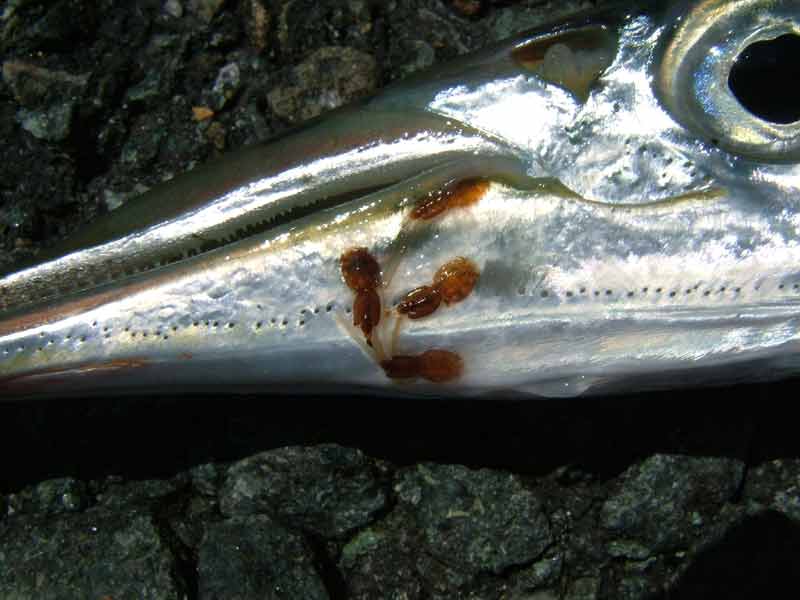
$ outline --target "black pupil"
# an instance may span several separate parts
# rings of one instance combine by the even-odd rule
[[[780,124],[789,124],[800,120],[800,35],[787,34],[772,40],[756,42],[746,48],[739,56],[730,71],[728,83],[731,90],[742,106],[756,116],[767,121]]]

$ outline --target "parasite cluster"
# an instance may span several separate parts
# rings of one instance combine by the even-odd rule
[[[488,189],[490,182],[478,179],[453,180],[417,199],[403,222],[398,239],[383,268],[369,250],[363,247],[348,248],[340,257],[340,267],[343,280],[354,295],[352,326],[363,335],[369,352],[390,379],[401,380],[419,378],[438,383],[453,381],[463,373],[463,360],[456,352],[445,349],[428,349],[419,354],[398,354],[395,350],[404,319],[415,320],[429,318],[437,312],[442,305],[449,306],[465,300],[474,290],[480,275],[477,265],[466,257],[458,256],[439,266],[431,282],[413,288],[404,295],[393,310],[386,309],[382,297],[407,249],[404,241],[411,231],[422,227],[452,210],[469,206],[479,201]],[[389,330],[388,346],[379,334],[380,329]]]

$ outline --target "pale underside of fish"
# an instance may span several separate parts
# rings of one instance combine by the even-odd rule
[[[33,265],[0,278],[0,392],[3,398],[161,391],[221,391],[487,395],[569,396],[701,384],[774,379],[798,373],[800,305],[800,111],[759,113],[736,96],[730,78],[747,53],[800,35],[800,6],[792,0],[700,0],[642,3],[537,30],[385,90],[380,96],[329,116],[294,133],[180,177],[113,212]],[[347,257],[356,254],[379,271],[366,283],[353,284]]]

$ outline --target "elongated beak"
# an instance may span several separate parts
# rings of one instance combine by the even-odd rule
[[[145,310],[132,303],[147,290],[183,277],[198,263],[192,258],[205,253],[211,262],[278,231],[292,231],[294,222],[353,200],[405,193],[417,199],[458,188],[459,182],[491,179],[524,185],[546,174],[530,149],[545,146],[552,136],[563,137],[565,124],[581,109],[595,81],[614,56],[617,43],[610,26],[582,21],[527,34],[387,89],[377,97],[323,117],[279,139],[236,153],[197,171],[185,174],[108,214],[43,257],[37,264],[0,278],[0,339],[7,354],[15,355],[0,374],[0,385],[16,396],[36,395],[54,390],[118,389],[126,382],[164,380],[171,372],[133,341],[134,330],[122,329],[131,344],[118,353],[82,351],[83,334],[73,334],[71,322],[94,323],[92,315],[108,306],[129,306],[128,311]],[[65,327],[63,342],[77,352],[50,357],[42,332]],[[182,358],[192,353],[182,350],[176,356],[184,376],[200,362]],[[249,378],[256,382],[262,366],[251,360]],[[181,292],[181,303],[191,291],[191,285]],[[208,376],[199,366],[198,379]],[[420,211],[437,211],[422,204]]]
[[[529,148],[546,144],[549,136],[563,136],[563,126],[585,99],[594,81],[614,57],[616,41],[605,22],[581,20],[532,32],[385,90],[376,98],[326,116],[282,138],[240,152],[178,178],[111,212],[38,259],[40,263],[0,279],[0,311],[30,306],[183,259],[263,231],[313,212],[416,177],[422,172],[439,174],[427,179],[433,185],[464,177],[523,178],[542,174]]]

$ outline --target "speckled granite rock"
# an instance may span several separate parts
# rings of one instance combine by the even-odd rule
[[[166,480],[124,482],[115,477],[85,482],[69,479],[48,480],[5,497],[6,515],[0,523],[0,597],[21,598],[104,597],[173,598],[185,593],[197,598],[455,598],[649,598],[681,578],[693,582],[692,568],[709,560],[730,535],[738,535],[747,524],[744,505],[736,500],[744,472],[741,460],[655,454],[610,481],[560,470],[540,477],[523,477],[500,471],[434,463],[402,468],[337,445],[280,448],[248,457],[227,466],[203,465]],[[776,469],[772,462],[757,469],[749,501],[755,515],[780,514],[766,509],[762,478]],[[784,509],[794,489],[791,485],[771,497]],[[798,545],[798,537],[783,540]]]
[[[158,526],[149,514],[91,509],[82,513],[56,516],[45,515],[22,515],[5,520],[0,526],[0,597],[19,599],[105,598],[126,599],[179,599],[185,593],[185,584],[176,574],[175,558],[159,535]]]
[[[294,528],[328,539],[338,538],[368,524],[380,512],[386,510],[388,499],[388,482],[383,481],[385,468],[368,459],[360,452],[334,446],[324,446],[315,448],[286,448],[254,456],[228,468],[220,495],[220,508],[223,514],[235,516],[269,512]]]
[[[626,536],[610,542],[608,550],[612,556],[636,560],[646,560],[652,551],[661,552],[683,549],[691,545],[694,532],[701,532],[708,527],[707,520],[718,514],[720,507],[731,500],[741,484],[745,465],[740,461],[725,459],[656,455],[632,467],[621,476],[619,488],[604,502],[600,511],[601,525],[618,536]]]
[[[441,562],[472,575],[484,572],[498,574],[514,566],[529,563],[542,554],[552,541],[549,525],[538,497],[515,476],[483,470],[477,472],[456,466],[424,464],[402,474],[395,488],[401,507],[412,512],[413,517],[423,534],[425,550]]]
[[[329,596],[322,580],[314,565],[313,551],[300,535],[292,532],[265,515],[256,515],[248,517],[235,517],[210,525],[199,549],[198,567],[199,573],[199,599],[242,600],[253,598],[305,600],[327,600]]]
[[[390,589],[394,597],[422,598],[429,597],[453,598],[462,596],[494,597],[506,587],[503,577],[518,567],[532,564],[552,542],[548,519],[539,498],[514,475],[486,470],[474,470],[452,465],[421,464],[398,473],[394,487],[397,503],[388,518],[360,532],[342,549],[340,564],[354,598],[377,598]]]
[[[800,584],[800,442],[786,411],[797,395],[796,383],[627,398],[527,404],[436,400],[273,398],[148,398],[0,405],[0,598],[363,598],[598,599],[782,597]],[[474,0],[138,0],[122,4],[108,0],[8,0],[0,12],[0,270],[21,261],[98,214],[113,209],[160,182],[226,151],[279,134],[295,123],[425,67],[564,14],[608,1]]]
[[[270,107],[277,116],[291,123],[297,123],[318,116],[324,112],[337,108],[348,102],[375,92],[377,85],[377,70],[375,60],[371,55],[346,47],[324,47],[315,51],[304,61],[291,70],[291,84],[277,87],[266,95]]]
[[[72,512],[78,512],[87,507],[88,503],[88,496],[86,486],[84,482],[68,477],[44,481],[37,485],[22,490],[18,493],[10,494],[6,497],[5,512],[10,515],[19,513],[38,514],[50,514]]]
[[[756,514],[768,511],[775,511],[787,517],[796,523],[800,523],[800,458],[776,459],[759,465],[749,474],[746,485],[745,494],[750,503],[748,507],[750,511]]]

